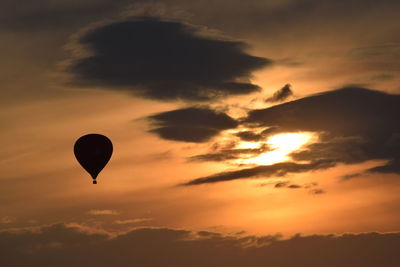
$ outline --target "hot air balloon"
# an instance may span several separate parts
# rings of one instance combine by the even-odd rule
[[[96,178],[101,171],[106,165],[110,159],[113,151],[113,147],[112,143],[109,138],[103,135],[99,134],[88,134],[81,137],[75,142],[74,149],[74,153],[77,160],[84,169],[90,174],[93,179],[93,184],[97,184]]]

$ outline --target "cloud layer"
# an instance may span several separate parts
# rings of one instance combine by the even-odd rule
[[[268,151],[272,149],[265,145],[259,148],[249,149],[221,149],[214,153],[211,153],[196,155],[189,158],[189,161],[216,161],[214,162],[223,161],[236,159],[240,159],[243,155],[248,156],[255,156]]]
[[[217,97],[250,93],[259,90],[258,86],[249,82],[252,72],[272,64],[271,60],[250,55],[245,52],[246,44],[241,42],[227,40],[214,36],[204,34],[204,29],[176,21],[166,21],[152,17],[143,17],[99,26],[83,33],[77,41],[79,49],[86,49],[89,55],[75,59],[68,69],[74,76],[73,83],[86,86],[99,86],[114,90],[125,90],[147,98],[162,100],[172,100],[179,99],[201,101],[211,100]]]
[[[229,171],[211,175],[209,176],[197,178],[190,181],[183,185],[196,185],[208,183],[213,183],[233,180],[240,179],[251,178],[264,177],[279,176],[283,176],[289,173],[295,173],[304,172],[329,168],[334,166],[336,163],[329,161],[325,161],[315,161],[311,163],[304,163],[286,162],[278,163],[271,165],[252,167],[254,168],[247,168],[234,171]]]
[[[250,111],[247,118],[242,122],[248,127],[266,127],[266,133],[256,134],[250,130],[238,136],[245,140],[256,141],[268,135],[269,131],[276,133],[308,131],[320,133],[320,140],[307,146],[305,150],[297,151],[291,154],[293,161],[266,166],[261,166],[220,173],[191,180],[185,185],[192,185],[225,181],[237,179],[263,177],[282,176],[288,173],[305,172],[333,167],[339,163],[351,164],[364,162],[370,160],[387,160],[387,164],[367,170],[367,172],[394,173],[400,173],[400,125],[398,115],[400,111],[400,95],[389,94],[363,88],[349,87],[323,93],[264,109]]]
[[[207,231],[193,232],[184,230],[160,229],[137,229],[122,235],[112,236],[107,233],[76,225],[58,224],[30,230],[0,231],[0,245],[2,249],[2,263],[6,266],[60,266],[83,266],[113,266],[118,267],[135,265],[151,267],[188,266],[200,267],[205,266],[223,266],[236,267],[249,266],[253,267],[262,266],[273,266],[290,267],[295,266],[324,267],[374,267],[379,266],[394,267],[399,265],[398,250],[400,243],[400,234],[396,233],[388,234],[370,233],[360,234],[349,234],[338,236],[330,235],[294,236],[289,239],[283,239],[278,236],[264,236],[224,235]]]

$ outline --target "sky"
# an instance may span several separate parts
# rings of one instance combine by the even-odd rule
[[[197,1],[169,0],[155,1],[113,0],[40,0],[29,2],[3,0],[0,5],[0,118],[2,147],[0,155],[0,246],[6,266],[117,266],[129,266],[136,262],[143,266],[374,266],[395,267],[400,265],[397,253],[400,242],[400,25],[398,18],[400,2],[396,0],[299,0]],[[91,176],[75,160],[73,145],[79,137],[91,133],[103,134],[113,141],[113,155],[93,186]]]

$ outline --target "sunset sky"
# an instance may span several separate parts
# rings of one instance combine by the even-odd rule
[[[396,0],[199,0],[195,1],[173,0],[150,1],[140,0],[47,0],[27,1],[3,0],[0,4],[0,118],[2,146],[0,156],[0,250],[6,266],[134,266],[211,266],[360,266],[399,267],[400,241],[400,2]],[[114,151],[110,161],[98,177],[97,186],[74,158],[73,145],[80,136],[90,133],[104,134],[113,141]]]

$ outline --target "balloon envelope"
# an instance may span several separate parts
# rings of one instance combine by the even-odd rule
[[[96,179],[98,175],[101,171],[106,165],[111,157],[113,151],[113,147],[112,143],[109,138],[103,135],[97,134],[89,134],[81,137],[77,140],[74,146],[74,153],[76,158],[82,167],[91,175],[93,179]],[[96,183],[95,181],[92,183]]]

